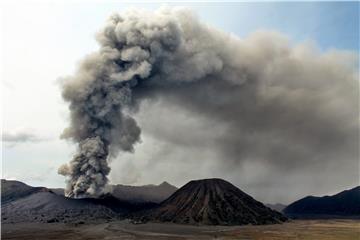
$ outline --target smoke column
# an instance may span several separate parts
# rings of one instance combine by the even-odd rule
[[[152,99],[158,96],[168,96],[169,101],[180,102],[198,112],[203,112],[216,118],[223,118],[239,125],[236,129],[241,129],[242,133],[236,134],[237,142],[246,140],[237,139],[249,133],[254,138],[253,129],[264,130],[266,125],[259,122],[267,120],[276,126],[268,126],[273,133],[276,129],[282,129],[281,135],[285,135],[287,128],[291,129],[290,133],[299,130],[295,137],[307,145],[301,126],[308,127],[306,122],[296,129],[292,128],[297,116],[314,115],[316,104],[325,103],[330,95],[335,92],[339,94],[346,93],[352,102],[356,94],[347,90],[356,88],[353,72],[345,70],[332,57],[341,59],[342,55],[322,56],[313,55],[304,48],[291,48],[286,38],[274,32],[258,33],[244,40],[202,24],[190,10],[179,8],[163,8],[154,12],[131,10],[120,15],[116,14],[110,17],[103,28],[96,36],[100,46],[99,50],[85,57],[74,75],[63,79],[62,91],[63,98],[69,103],[70,115],[70,125],[62,134],[63,138],[70,139],[78,144],[78,149],[70,163],[60,167],[58,173],[67,177],[66,195],[70,197],[95,197],[104,193],[104,189],[108,181],[107,176],[110,170],[108,161],[120,151],[134,152],[134,145],[140,141],[141,130],[132,115],[144,99]],[[321,88],[324,83],[316,79],[330,79],[327,86],[334,86],[325,95],[306,95],[308,88]],[[334,69],[344,80],[341,85],[331,81],[333,72],[323,69]],[[311,139],[327,141],[326,132],[315,128],[311,131],[316,135],[318,130],[320,137]],[[311,65],[311,70],[302,75],[307,60],[301,59],[309,59],[315,63]],[[298,104],[299,99],[307,99],[306,109]],[[318,73],[318,69],[327,72],[324,76]],[[350,105],[348,114],[353,114],[353,109]],[[230,147],[228,152],[241,148]],[[329,123],[330,132],[335,128]],[[294,77],[294,81],[285,81]],[[309,77],[310,73],[316,77]]]

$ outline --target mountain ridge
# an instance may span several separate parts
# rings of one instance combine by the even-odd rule
[[[178,189],[174,186],[165,181],[158,185],[151,184],[140,186],[132,186],[119,184],[115,185],[110,185],[110,192],[116,197],[120,199],[129,201],[138,202],[150,202],[159,203],[166,199]]]
[[[266,204],[265,205],[270,208],[279,212],[281,212],[287,207],[286,205],[281,203],[277,203],[273,204],[268,203]]]
[[[360,185],[350,189],[344,190],[336,194],[332,195],[326,195],[321,197],[315,196],[307,196],[294,202],[286,207],[283,212],[288,216],[294,218],[317,218],[342,217],[353,217],[360,218]]]
[[[115,196],[115,197],[124,201],[132,201],[138,203],[144,203],[148,202],[159,203],[164,200],[177,190],[178,188],[172,185],[166,181],[164,181],[158,185],[152,184],[135,186],[120,184],[109,185],[110,193]],[[22,182],[21,181],[1,179],[2,190],[1,191],[1,201],[4,203],[15,200],[19,198],[27,196],[38,191],[51,191],[59,195],[64,196],[64,188],[57,188],[35,187]]]

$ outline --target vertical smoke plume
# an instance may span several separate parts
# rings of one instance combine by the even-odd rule
[[[225,149],[230,159],[276,159],[283,164],[287,164],[289,158],[302,157],[315,146],[323,145],[334,150],[335,142],[328,139],[350,139],[348,134],[358,127],[358,118],[354,117],[355,100],[357,96],[355,79],[356,73],[340,63],[353,58],[343,54],[332,53],[327,55],[321,55],[304,46],[290,47],[286,37],[273,32],[257,33],[245,39],[240,39],[200,23],[190,10],[182,9],[169,9],[165,8],[154,12],[131,10],[120,15],[116,14],[110,17],[103,29],[96,35],[100,46],[99,50],[89,55],[83,60],[75,74],[63,80],[62,91],[63,98],[69,103],[70,115],[70,125],[63,133],[62,137],[75,141],[78,145],[77,151],[70,163],[60,167],[58,173],[67,176],[66,196],[77,197],[98,196],[102,194],[108,180],[107,176],[110,170],[108,160],[120,151],[134,151],[134,145],[140,141],[141,130],[130,114],[135,111],[142,100],[160,96],[171,104],[178,104],[210,118],[225,122],[232,127],[225,139],[220,141],[217,147]],[[340,103],[342,107],[343,118],[350,119],[349,124],[345,123],[340,127],[336,124],[339,115],[335,113]],[[276,151],[295,138],[297,142],[285,150]],[[253,157],[253,153],[264,154]],[[268,142],[263,139],[277,139]]]
[[[62,136],[73,140],[78,143],[78,150],[71,162],[60,167],[58,173],[68,177],[67,182],[66,195],[72,197],[84,197],[101,195],[108,180],[107,176],[110,170],[108,164],[109,152],[115,153],[120,150],[127,151],[134,151],[133,145],[139,141],[141,132],[134,119],[126,113],[132,102],[132,89],[148,78],[157,59],[161,57],[163,51],[170,52],[177,48],[179,31],[178,26],[170,17],[170,12],[158,16],[153,20],[146,23],[152,16],[147,19],[141,17],[141,13],[129,12],[123,18],[116,14],[110,18],[106,26],[97,37],[101,46],[99,51],[92,54],[85,58],[76,74],[63,80],[63,98],[70,103],[71,123],[70,127],[65,130]]]
[[[141,11],[128,11],[121,16],[116,14],[110,17],[105,27],[96,37],[101,46],[98,51],[86,57],[81,64],[79,69],[74,76],[64,79],[63,84],[63,98],[70,103],[71,122],[70,127],[65,130],[62,136],[78,143],[78,149],[73,159],[68,165],[61,166],[57,172],[68,177],[67,196],[79,197],[90,196],[96,196],[102,194],[107,181],[107,176],[110,170],[108,164],[109,152],[116,154],[117,151],[133,151],[135,143],[139,141],[141,131],[133,118],[127,114],[136,101],[132,97],[133,91],[146,92],[148,88],[178,84],[195,81],[222,68],[222,62],[211,49],[212,45],[200,47],[202,38],[212,38],[206,27],[201,26],[189,10],[171,9],[162,9],[153,13]],[[200,31],[199,39],[192,39],[193,31]],[[195,28],[189,27],[190,22]]]

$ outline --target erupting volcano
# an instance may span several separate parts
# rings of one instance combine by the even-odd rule
[[[215,121],[198,142],[213,150],[221,165],[244,166],[240,163],[251,163],[259,167],[264,163],[279,171],[291,169],[294,163],[312,166],[315,161],[335,161],[334,155],[339,152],[346,154],[355,152],[357,139],[356,104],[357,100],[355,72],[349,68],[352,56],[339,53],[320,54],[306,45],[292,46],[284,35],[273,32],[257,32],[243,39],[201,23],[190,10],[182,8],[162,8],[156,11],[132,10],[112,15],[97,35],[99,49],[84,58],[74,75],[62,78],[62,97],[69,103],[70,123],[61,136],[77,144],[77,151],[70,162],[60,167],[58,173],[67,177],[66,195],[73,198],[96,197],[104,194],[110,170],[109,162],[117,157],[119,152],[133,152],[136,144],[140,142],[141,129],[134,115],[157,99],[168,106],[178,106],[186,109],[191,114]],[[181,143],[191,144],[192,136],[182,135]],[[340,115],[337,106],[342,106]],[[174,122],[173,129],[179,125]]]

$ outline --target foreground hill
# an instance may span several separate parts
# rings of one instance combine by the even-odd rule
[[[165,222],[171,222],[185,224],[223,225],[265,224],[280,223],[286,220],[283,215],[265,206],[230,183],[221,179],[206,179],[204,180],[191,181],[182,187],[161,204],[158,208],[149,211],[146,216],[147,220]]]
[[[288,216],[294,218],[328,218],[339,217],[360,218],[360,186],[359,186],[352,189],[343,191],[339,193],[332,196],[317,197],[311,196],[306,197],[295,202],[286,207],[283,212]]]

